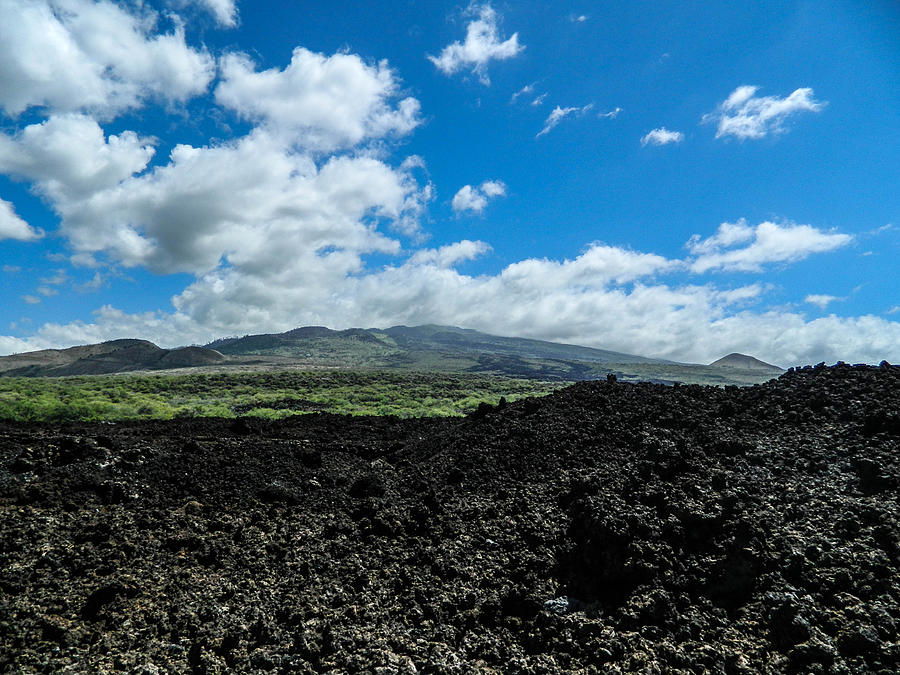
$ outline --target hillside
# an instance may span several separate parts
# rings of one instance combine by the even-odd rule
[[[532,339],[495,336],[473,330],[445,326],[429,325],[413,327],[397,326],[386,329],[360,329],[334,330],[319,326],[303,327],[280,333],[223,338],[203,346],[164,350],[145,340],[121,340],[60,350],[47,350],[0,358],[0,376],[52,376],[102,374],[149,370],[195,369],[204,371],[299,369],[312,370],[327,369],[487,375],[548,381],[574,381],[603,379],[612,374],[622,381],[647,381],[665,383],[745,385],[763,382],[783,371],[739,362],[708,366],[679,363],[619,352]]]
[[[189,347],[177,349],[163,349],[149,341],[136,339],[122,339],[58,350],[44,350],[0,357],[0,376],[20,377],[83,375],[118,373],[141,370],[165,370],[174,368],[207,366],[223,363],[226,359],[222,354],[214,350],[200,347]]]
[[[651,381],[671,384],[675,382],[728,385],[745,385],[763,382],[777,373],[737,367],[727,368],[680,363],[613,351],[532,339],[496,336],[469,329],[434,325],[413,327],[397,326],[386,329],[350,329],[338,331],[322,327],[304,327],[281,333],[228,338],[215,341],[206,345],[234,358],[250,357],[280,359],[308,367],[357,368],[445,373],[473,373],[532,379],[573,381],[601,379],[612,373],[621,381]]]
[[[900,456],[900,367],[804,368],[751,388],[674,387],[601,381],[579,383],[546,397],[482,407],[465,419],[365,418],[317,414],[273,422],[249,419],[58,425],[0,424],[0,672],[347,673],[896,673],[900,668],[897,629],[900,619]]]
[[[357,328],[338,331],[322,327],[305,327],[277,334],[252,335],[215,341],[205,346],[230,355],[257,355],[289,357],[327,365],[344,367],[353,366],[415,370],[457,371],[466,370],[473,372],[499,370],[524,376],[569,375],[568,379],[582,379],[578,373],[590,373],[590,364],[625,363],[651,363],[657,360],[630,354],[537,340],[494,336],[473,330],[444,326],[426,325],[417,327],[397,326],[383,330]]]

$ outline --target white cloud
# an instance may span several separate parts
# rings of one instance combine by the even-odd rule
[[[132,10],[110,1],[70,0],[30,0],[26,2],[2,0],[0,4],[0,83],[0,105],[8,115],[15,116],[32,107],[45,107],[52,111],[86,111],[109,118],[124,110],[137,107],[150,98],[180,102],[204,92],[214,75],[214,62],[206,51],[192,49],[186,43],[183,29],[177,22],[171,33],[156,32],[157,17],[152,11]]]
[[[33,339],[24,339],[0,335],[0,355],[6,355],[26,352],[45,348]]]
[[[481,192],[485,195],[490,198],[506,195],[506,185],[501,181],[484,181],[480,187]]]
[[[62,228],[76,252],[101,253],[126,266],[143,265],[157,272],[183,271],[201,275],[215,270],[220,264],[258,269],[300,266],[312,273],[325,257],[325,251],[342,252],[329,258],[339,274],[358,266],[358,256],[371,251],[397,251],[400,244],[377,231],[378,222],[392,223],[408,233],[415,228],[415,219],[430,195],[429,187],[421,188],[407,169],[393,169],[375,158],[335,156],[318,165],[306,155],[290,152],[268,134],[260,130],[231,143],[209,147],[175,146],[168,163],[66,207]]]
[[[545,121],[544,127],[535,137],[539,137],[548,133],[559,124],[562,120],[571,115],[581,115],[587,112],[593,108],[593,102],[583,107],[569,107],[563,108],[557,105]]]
[[[13,203],[0,199],[0,242],[4,239],[12,239],[22,241],[32,241],[41,238],[44,233],[32,227],[24,220],[16,214]],[[7,271],[8,266],[4,266],[4,271]]]
[[[275,68],[258,73],[249,57],[241,54],[229,54],[221,60],[222,81],[215,90],[216,101],[221,105],[234,110],[244,118],[264,124],[268,130],[307,149],[327,152],[356,145],[365,140],[410,133],[420,122],[420,104],[415,98],[407,97],[395,102],[400,90],[399,83],[385,60],[369,66],[356,54],[338,53],[330,57],[297,47],[288,66],[282,70]]]
[[[2,267],[2,271],[7,274],[16,274],[22,271],[22,268],[19,266],[4,264]]]
[[[297,268],[258,275],[235,267],[201,277],[175,299],[175,312],[130,315],[110,307],[100,308],[92,323],[46,324],[26,343],[33,348],[98,341],[115,337],[143,336],[165,346],[206,341],[225,334],[287,329],[301,325],[323,324],[335,327],[438,323],[461,325],[499,334],[520,335],[695,362],[706,363],[734,350],[787,366],[818,362],[900,360],[900,323],[874,317],[806,319],[802,314],[778,311],[754,312],[748,308],[762,299],[765,290],[757,284],[722,290],[711,285],[674,287],[655,281],[656,276],[678,268],[678,262],[660,256],[593,244],[578,259],[559,261],[530,259],[508,266],[496,275],[470,276],[459,273],[452,265],[484,253],[488,246],[479,242],[460,242],[440,249],[416,252],[403,264],[360,274],[330,274],[326,264],[305,275]],[[22,350],[22,343],[0,338],[0,348]]]
[[[358,250],[333,248],[315,252],[287,241],[285,254],[259,245],[251,237],[241,259],[201,275],[173,300],[174,311],[128,314],[109,306],[99,309],[91,323],[46,324],[26,341],[0,337],[0,348],[12,351],[97,341],[118,337],[143,336],[165,346],[207,341],[225,334],[284,330],[301,325],[322,324],[337,327],[437,323],[461,325],[499,334],[517,335],[582,344],[632,353],[704,363],[736,350],[784,366],[818,362],[900,360],[900,323],[876,317],[806,319],[802,314],[784,311],[753,311],[767,291],[760,283],[721,289],[712,284],[673,286],[658,281],[660,276],[683,269],[687,263],[653,254],[594,244],[573,260],[528,259],[509,265],[494,275],[468,276],[453,267],[491,250],[485,242],[463,241],[438,248],[413,252],[404,263],[371,270],[362,265]],[[737,245],[751,251],[761,238],[755,229],[739,223],[720,228],[716,235],[691,242],[700,258]],[[757,265],[764,259],[785,259],[783,249],[778,253],[748,255]],[[786,232],[804,226],[783,226]]]
[[[0,172],[24,178],[37,184],[40,192],[54,200],[64,209],[67,202],[116,185],[121,181],[144,169],[154,155],[153,139],[140,138],[135,132],[128,131],[105,138],[103,130],[93,118],[78,114],[66,114],[51,117],[43,123],[30,125],[14,136],[0,135]]]
[[[660,127],[652,130],[642,137],[640,142],[642,146],[653,145],[659,146],[674,143],[679,143],[683,141],[684,137],[683,133],[676,131],[672,131],[668,130],[664,127]]]
[[[570,20],[574,23],[582,23],[588,20],[588,16],[586,15],[570,15]]]
[[[464,240],[435,249],[423,249],[416,252],[409,259],[408,265],[432,265],[442,269],[446,269],[452,267],[458,263],[475,259],[489,252],[491,248],[487,243],[480,241]]]
[[[689,264],[691,271],[701,273],[713,270],[755,272],[761,271],[764,263],[791,262],[801,260],[812,254],[831,251],[849,244],[854,239],[849,235],[838,233],[827,233],[809,225],[800,225],[789,223],[782,225],[766,221],[754,227],[742,219],[735,223],[722,223],[714,236],[703,239],[698,235],[693,236],[686,246],[695,257]]]
[[[622,107],[617,107],[612,110],[605,113],[599,113],[598,116],[600,118],[608,118],[613,119],[617,117],[620,112],[622,112]]]
[[[504,60],[514,57],[524,49],[524,45],[519,45],[518,32],[502,42],[497,25],[497,14],[490,4],[477,5],[473,3],[467,11],[477,17],[468,24],[465,42],[461,43],[457,41],[445,47],[438,57],[428,55],[427,57],[441,72],[450,75],[469,67],[479,78],[487,86],[490,82],[487,72],[487,65],[492,60]]]
[[[233,27],[237,25],[237,21],[238,15],[234,0],[180,0],[180,4],[188,4],[194,2],[210,12],[221,26],[228,27]]]
[[[61,285],[69,281],[69,277],[64,269],[58,269],[52,276],[40,278],[41,283],[51,285]]]
[[[28,304],[38,304],[41,302],[41,298],[33,295],[25,295],[21,298]]]
[[[542,105],[549,94],[545,93],[538,96],[531,101],[529,105],[536,107]]]
[[[704,116],[703,122],[717,122],[716,138],[731,136],[741,139],[759,139],[769,134],[783,132],[785,119],[799,112],[820,112],[828,103],[814,100],[812,88],[799,88],[784,99],[775,96],[761,97],[754,96],[760,87],[745,85],[735,89],[724,102],[720,104],[715,112]]]
[[[468,185],[463,186],[454,196],[452,202],[452,207],[455,213],[460,213],[470,211],[476,213],[481,213],[486,207],[489,199],[504,196],[506,193],[506,186],[502,181],[490,180],[484,182],[479,186],[475,187]]]
[[[526,85],[516,92],[512,94],[510,101],[513,104],[519,97],[523,96],[528,95],[534,92],[534,87],[536,83],[531,83],[533,84]]]
[[[176,145],[167,165],[155,168],[150,174],[129,179],[116,188],[99,192],[70,210],[62,226],[77,252],[104,252],[126,266],[143,265],[157,272],[183,271],[203,275],[223,264],[260,271],[299,267],[313,275],[327,257],[339,275],[359,266],[359,254],[375,251],[395,252],[399,245],[376,230],[377,221],[392,222],[409,231],[428,194],[405,169],[395,170],[378,160],[366,157],[333,157],[320,166],[304,155],[289,153],[264,132],[256,132],[234,143],[204,148]]]
[[[828,305],[836,301],[842,300],[842,298],[835,296],[824,294],[810,294],[805,297],[804,302],[818,306],[822,310],[826,309]]]

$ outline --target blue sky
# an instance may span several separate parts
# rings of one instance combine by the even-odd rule
[[[168,346],[315,324],[339,328],[441,323],[695,362],[739,350],[784,366],[822,361],[900,361],[900,12],[897,2],[496,2],[492,3],[181,0],[111,3],[86,0],[0,0],[0,354],[123,337],[143,337]]]

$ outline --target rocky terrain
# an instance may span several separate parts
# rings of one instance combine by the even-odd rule
[[[740,673],[896,673],[900,667],[900,367],[838,366],[791,370],[772,382],[743,389],[585,381],[544,398],[483,407],[465,419],[354,418],[317,414],[270,423],[247,419],[89,425],[0,424],[0,672],[255,673],[564,673],[575,672]]]

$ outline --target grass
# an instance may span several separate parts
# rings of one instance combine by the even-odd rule
[[[396,415],[401,417],[458,416],[470,412],[482,402],[496,404],[502,396],[510,401],[530,396],[546,395],[568,383],[472,375],[453,375],[383,372],[320,371],[314,372],[270,372],[163,375],[128,375],[49,378],[0,378],[0,419],[19,421],[115,421],[142,419],[170,419],[180,417],[228,417],[247,416],[274,419],[317,411],[356,415]]]

